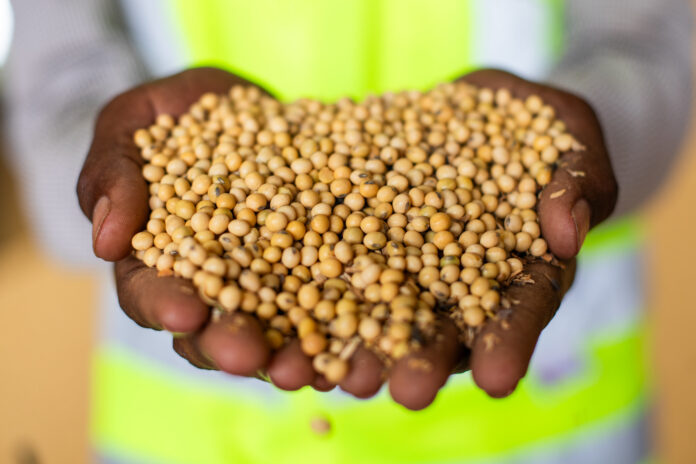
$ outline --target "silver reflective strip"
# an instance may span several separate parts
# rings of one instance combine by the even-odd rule
[[[471,2],[474,13],[473,27],[474,31],[474,41],[472,45],[473,61],[478,67],[491,67],[505,69],[530,79],[538,79],[544,77],[553,66],[552,49],[553,38],[552,32],[555,19],[550,6],[551,2],[547,0],[474,0]]]
[[[512,455],[482,460],[462,460],[432,463],[429,464],[635,464],[643,461],[650,455],[652,448],[648,415],[645,410],[630,414],[623,414],[618,418],[613,418],[601,424],[592,424],[588,430],[582,430],[568,437],[556,440],[552,439],[547,442]],[[142,458],[138,459],[131,457],[125,458],[112,455],[99,449],[97,462],[101,464],[168,464],[163,462]],[[340,462],[340,456],[336,460]]]

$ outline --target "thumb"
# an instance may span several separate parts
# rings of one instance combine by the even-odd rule
[[[542,232],[552,252],[561,259],[569,259],[577,255],[590,229],[609,217],[616,203],[618,188],[609,160],[601,140],[597,135],[600,130],[591,136],[586,131],[587,149],[581,152],[570,152],[563,155],[550,183],[542,191],[539,202],[539,220]]]
[[[538,204],[539,218],[542,234],[554,254],[561,259],[570,259],[577,254],[590,228],[605,220],[613,211],[618,196],[618,187],[615,179],[599,121],[592,107],[582,98],[560,89],[522,79],[509,73],[497,70],[480,70],[463,77],[465,81],[480,87],[497,88],[506,87],[519,99],[535,94],[556,111],[556,118],[566,124],[568,133],[586,147],[584,151],[572,151],[558,150],[563,152],[551,181],[543,190]]]
[[[141,90],[136,89],[118,97],[106,106],[99,115],[95,129],[94,138],[77,185],[77,194],[82,211],[93,223],[92,235],[94,252],[98,257],[110,261],[114,261],[124,258],[131,250],[130,239],[143,225],[147,218],[148,196],[147,185],[141,173],[141,161],[139,151],[131,136],[138,127],[147,127],[154,118],[153,111]]]
[[[96,255],[106,260],[115,261],[126,257],[131,250],[131,237],[144,226],[148,214],[148,188],[142,173],[143,160],[132,136],[137,129],[149,127],[159,114],[180,115],[205,92],[224,93],[236,84],[252,85],[248,82],[223,70],[212,68],[196,68],[140,86],[117,97],[104,108],[97,119],[93,140],[77,185],[77,193],[82,211],[93,222],[93,247]]]

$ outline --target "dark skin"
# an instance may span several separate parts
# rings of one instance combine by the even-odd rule
[[[130,238],[143,228],[148,216],[148,188],[141,174],[142,159],[131,138],[134,130],[151,125],[158,114],[180,115],[204,92],[224,93],[234,84],[249,84],[242,79],[219,69],[199,68],[145,84],[118,96],[103,109],[97,118],[94,137],[77,186],[80,207],[93,224],[93,249],[98,257],[113,262],[120,304],[127,315],[142,327],[173,332],[175,351],[199,368],[222,370],[234,375],[253,376],[265,371],[274,384],[283,390],[295,390],[308,385],[325,392],[335,387],[312,370],[311,361],[294,341],[273,354],[256,319],[244,314],[225,315],[218,321],[211,321],[208,306],[198,298],[191,281],[173,277],[161,277],[131,255]],[[525,374],[539,335],[554,315],[574,277],[576,256],[587,232],[611,214],[617,198],[617,187],[599,123],[592,109],[584,100],[567,92],[524,80],[502,71],[484,70],[461,77],[466,81],[482,87],[510,89],[519,98],[535,93],[553,106],[572,134],[586,146],[586,152],[565,154],[549,185],[543,192],[538,206],[541,228],[551,250],[561,261],[557,266],[540,260],[524,264],[528,282],[516,282],[505,292],[513,307],[501,311],[501,318],[486,325],[469,349],[460,344],[453,324],[445,320],[440,323],[440,336],[420,350],[401,359],[387,371],[378,357],[364,348],[359,348],[351,360],[351,371],[338,387],[360,399],[375,395],[387,380],[392,399],[410,409],[422,409],[430,404],[451,374],[471,369],[475,383],[493,397],[504,397],[511,393]],[[566,190],[560,197],[550,198],[551,192]],[[431,368],[423,369],[425,364],[412,359],[428,360]]]

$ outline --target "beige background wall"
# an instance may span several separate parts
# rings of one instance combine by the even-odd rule
[[[692,123],[684,153],[668,184],[651,206],[647,215],[653,233],[650,241],[651,257],[649,280],[653,303],[652,314],[655,330],[655,358],[661,393],[658,414],[658,436],[665,463],[696,463],[696,441],[693,434],[696,429],[696,306],[694,299],[694,264],[696,260],[696,249],[690,244],[696,237],[696,158],[696,124]]]
[[[87,429],[88,371],[93,322],[94,292],[92,282],[88,276],[71,273],[42,257],[27,232],[18,210],[6,170],[0,164],[0,211],[5,212],[0,221],[0,464],[80,464],[88,462]]]
[[[88,374],[95,302],[93,283],[89,276],[68,272],[41,256],[22,222],[5,168],[0,164],[0,305],[0,464],[64,463],[79,464],[88,462],[87,425],[89,389]],[[653,303],[651,316],[655,336],[654,351],[661,392],[657,418],[657,434],[662,462],[676,464],[696,462],[696,441],[693,436],[696,425],[696,308],[693,295],[696,227],[696,127],[694,123],[681,160],[668,184],[648,209],[647,216],[651,230],[649,280]]]

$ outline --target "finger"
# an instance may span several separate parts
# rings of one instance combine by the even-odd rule
[[[210,322],[195,339],[196,345],[202,354],[217,368],[231,374],[243,376],[254,376],[260,370],[267,366],[270,356],[270,349],[258,321],[247,314],[236,313],[220,315],[219,319]]]
[[[384,366],[382,362],[375,353],[363,347],[359,347],[352,356],[349,361],[349,370],[346,376],[339,384],[342,390],[359,398],[368,398],[375,395],[381,387],[384,381]]]
[[[433,402],[439,390],[446,382],[453,370],[458,359],[459,348],[457,328],[449,321],[442,321],[441,329],[433,341],[420,350],[410,353],[396,363],[393,368],[389,380],[389,389],[394,400],[409,409],[418,410],[425,408]]]
[[[538,208],[542,232],[552,252],[561,259],[568,259],[577,255],[589,229],[609,217],[615,206],[618,195],[618,187],[604,141],[600,124],[593,109],[581,98],[567,92],[548,86],[528,81],[508,73],[496,70],[481,70],[466,76],[462,79],[474,85],[496,89],[504,86],[521,99],[535,93],[556,110],[556,116],[566,124],[569,133],[575,136],[586,149],[579,151],[569,151],[560,158],[551,182],[542,192]]]
[[[563,155],[550,183],[542,191],[538,206],[539,218],[542,234],[547,241],[552,252],[561,259],[568,259],[577,255],[590,229],[609,217],[615,206],[618,190],[607,155],[602,146],[587,145],[587,150],[580,152],[570,152]]]
[[[268,369],[268,374],[274,385],[284,390],[293,391],[301,388],[312,383],[315,378],[315,374],[312,364],[312,360],[302,352],[299,340],[294,340],[283,347],[273,356]]]
[[[83,201],[83,210],[92,222],[92,244],[95,255],[109,261],[116,261],[127,256],[131,249],[130,238],[141,229],[147,218],[148,198],[147,186],[141,174],[140,162],[125,154],[132,148],[116,143],[106,151],[112,153],[103,160],[95,158],[83,168],[78,187],[80,198],[90,198]],[[110,160],[108,170],[105,165],[106,158]]]
[[[157,115],[165,113],[175,115],[181,114],[206,91],[223,92],[242,80],[224,71],[211,69],[194,69],[136,88],[117,97],[104,107],[97,120],[91,146],[78,181],[77,192],[80,205],[84,213],[93,222],[93,248],[97,256],[110,261],[115,261],[124,258],[131,251],[130,238],[142,228],[147,218],[148,206],[148,189],[141,173],[142,162],[140,152],[133,140],[133,133],[140,128],[145,128],[153,123]]]
[[[568,259],[577,255],[593,223],[593,209],[588,198],[596,195],[597,191],[587,187],[586,183],[573,178],[571,174],[561,167],[554,173],[551,183],[545,187],[541,194],[538,207],[539,219],[542,235],[547,242],[552,253],[562,259]],[[573,172],[582,172],[577,169]]]
[[[316,390],[322,392],[327,392],[332,390],[337,386],[330,382],[321,374],[317,374],[314,380],[311,385]]]
[[[511,309],[502,309],[498,312],[499,320],[488,322],[474,341],[471,357],[471,366],[473,377],[477,385],[493,397],[503,397],[509,395],[516,387],[519,381],[525,374],[540,333],[552,318],[559,306],[563,295],[571,284],[574,275],[575,261],[571,260],[565,265],[565,269],[540,261],[527,265],[525,270],[506,292],[505,296],[512,304]]]
[[[149,268],[133,256],[129,256],[114,265],[119,302],[125,313],[138,324],[145,327],[159,329],[163,328],[174,333],[193,333],[203,326],[209,317],[210,311],[206,304],[199,299],[191,281],[175,277],[160,277],[155,269]]]
[[[194,366],[201,369],[215,370],[215,366],[201,353],[195,341],[197,337],[193,336],[187,336],[185,337],[173,336],[173,347],[176,352]]]

